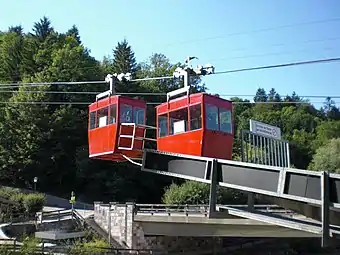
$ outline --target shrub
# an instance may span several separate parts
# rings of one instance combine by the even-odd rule
[[[172,184],[166,188],[162,200],[163,203],[168,204],[208,204],[209,202],[210,188],[209,184],[192,181],[187,181],[180,185]],[[240,192],[233,190],[225,189],[227,188],[217,187],[217,202],[221,204],[241,204],[247,202],[247,196]]]
[[[21,254],[30,255],[36,254],[37,246],[38,245],[40,240],[34,237],[28,237],[24,239],[22,247],[21,246],[20,252]]]
[[[15,196],[21,192],[17,189],[8,187],[1,187],[0,190],[0,197],[10,200],[11,198],[11,197]]]
[[[45,196],[41,194],[28,194],[24,196],[23,200],[23,204],[26,211],[29,215],[32,215],[36,213],[37,212],[42,210],[46,200]]]
[[[316,150],[316,152],[308,168],[311,170],[320,171],[328,171],[334,173],[340,173],[340,156],[339,158],[340,150],[340,138],[336,139],[333,139],[329,140],[326,144]]]
[[[84,243],[78,242],[70,249],[69,254],[76,255],[88,254],[101,253],[105,251],[104,249],[109,248],[110,248],[110,245],[106,242],[100,239],[95,239]]]

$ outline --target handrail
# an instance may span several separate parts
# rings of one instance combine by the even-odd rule
[[[159,213],[165,213],[169,215],[172,213],[183,213],[187,215],[192,214],[202,214],[207,215],[209,211],[209,205],[204,204],[200,205],[180,205],[172,204],[174,205],[156,204],[136,204],[135,214],[146,213],[150,213],[151,215]],[[294,213],[293,211],[285,209],[279,206],[275,205],[254,205],[255,209],[267,212],[288,213]],[[248,205],[216,205],[221,209],[229,209],[223,207],[236,208],[246,208]]]

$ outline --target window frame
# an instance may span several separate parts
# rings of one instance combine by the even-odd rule
[[[219,128],[220,132],[226,133],[229,134],[233,134],[233,130],[232,115],[232,111],[229,109],[223,107],[219,107]],[[222,130],[221,121],[221,113],[222,113],[225,112],[228,114],[229,118],[230,127],[230,131]]]
[[[169,113],[168,112],[158,115],[157,116],[157,127],[158,131],[157,133],[157,137],[161,138],[169,136]],[[166,130],[165,135],[161,135],[160,120],[160,118],[164,118],[166,122],[165,124]]]
[[[204,125],[203,120],[204,119],[203,116],[203,110],[202,103],[197,103],[195,104],[189,105],[188,108],[188,120],[189,118],[188,125],[188,130],[187,132],[193,131],[200,130],[202,129]],[[200,119],[199,124],[200,122],[200,127],[195,129],[192,129],[192,123],[191,123],[193,119],[192,118],[192,113],[191,109],[194,107],[196,107],[199,106],[200,112]]]
[[[204,126],[205,124],[205,129],[211,131],[220,131],[219,113],[219,107],[213,104],[209,103],[205,103],[204,105],[205,115]],[[208,115],[209,111],[208,113],[208,108],[214,108],[218,111],[216,113],[217,115],[217,129],[209,128],[208,122],[209,120]],[[216,124],[216,123],[214,124],[215,126]]]
[[[168,112],[168,136],[170,136],[180,134],[186,133],[190,131],[189,128],[189,111],[188,104],[187,106],[176,109]],[[178,133],[170,133],[173,132],[173,126],[172,124],[170,114],[176,112],[180,111],[182,110],[186,111],[185,130],[185,131]]]
[[[133,120],[134,120],[133,123],[135,123],[137,125],[145,125],[146,123],[146,108],[141,107],[137,106],[133,106],[132,112]],[[141,123],[137,123],[136,118],[136,113],[137,111],[136,110],[138,109],[143,111],[143,115],[142,118],[143,122]]]
[[[125,103],[121,103],[119,106],[119,124],[126,123],[134,123],[133,120],[134,120],[133,111],[133,106],[131,104]],[[124,123],[122,120],[122,108],[123,110],[125,105],[126,106],[130,107],[131,111],[131,120],[128,122],[124,120]]]
[[[225,107],[221,107],[208,102],[204,104],[205,112],[205,119],[204,123],[205,125],[205,129],[210,131],[219,132],[226,134],[233,134],[233,123],[232,110]],[[208,107],[213,107],[217,109],[217,115],[218,129],[210,129],[208,126]],[[230,132],[221,129],[221,112],[229,112],[230,120]]]
[[[112,104],[110,104],[109,107],[109,114],[108,119],[109,117],[109,124],[107,125],[112,125],[117,123],[117,112],[118,104],[116,103]],[[114,112],[115,113],[115,121],[113,122],[111,122],[111,116],[112,118],[111,113]],[[113,112],[112,110],[112,108],[116,108],[115,109]]]
[[[96,111],[96,124],[95,128],[102,128],[108,126],[109,118],[109,105],[105,105],[107,106],[104,106],[100,108],[99,107]],[[99,125],[99,113],[100,111],[105,109],[106,107],[107,113],[106,117],[107,117],[106,121],[106,125],[101,127]]]
[[[91,111],[89,114],[89,121],[88,128],[89,130],[93,130],[96,129],[97,114],[97,110],[93,110],[95,111]],[[94,115],[94,122],[92,122],[93,119],[91,119],[91,114],[92,116]]]

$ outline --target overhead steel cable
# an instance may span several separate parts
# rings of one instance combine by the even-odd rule
[[[2,101],[0,104],[33,104],[41,105],[39,104],[53,105],[57,104],[61,105],[65,104],[66,105],[88,105],[94,103],[92,102],[66,102],[58,101],[60,102],[46,101],[20,101],[16,102],[10,101]],[[264,102],[247,102],[241,101],[243,102],[231,102],[234,104],[308,104],[323,104],[324,102],[303,101],[284,101],[276,102],[272,101]],[[165,102],[148,102],[145,104],[152,105],[158,105],[163,103]],[[336,104],[340,103],[340,102],[333,102]]]
[[[261,66],[257,67],[245,68],[230,70],[216,72],[213,74],[225,74],[239,72],[250,71],[268,69],[281,68],[286,67],[304,65],[315,64],[324,63],[328,63],[340,61],[340,57],[336,57],[338,58],[333,58],[314,60],[306,61],[296,62],[281,64],[273,65]]]
[[[167,94],[168,93],[158,92],[123,92],[121,93],[116,93],[116,95],[123,95],[148,96],[166,96]],[[95,95],[102,92],[98,92],[74,91],[45,91],[42,93],[51,94],[71,94],[90,95]],[[340,99],[340,95],[297,95],[301,98],[325,98]],[[211,93],[213,94],[217,94],[221,97],[240,97],[238,98],[244,97],[242,98],[249,97],[254,97],[257,95],[253,94],[227,94]],[[38,93],[41,91],[27,90],[29,91],[7,90],[0,90],[0,93],[29,93],[27,94],[34,93]],[[281,95],[281,97],[291,96],[289,95]]]
[[[306,65],[337,62],[340,61],[340,57],[334,57],[336,58],[331,58],[312,60],[296,62],[293,62],[281,64],[270,65],[255,67],[236,69],[222,71],[218,71],[209,75],[214,75],[234,73],[239,72],[259,70],[279,68]],[[76,85],[99,84],[105,84],[105,81],[90,81],[72,82],[68,82],[65,81],[61,82],[52,82],[30,83],[10,83],[0,84],[0,89],[7,88],[15,88],[15,86],[21,87],[19,85],[27,85],[31,87],[37,86],[56,85],[54,86],[61,85]],[[132,82],[154,80],[173,79],[173,76],[161,76],[159,77],[149,77],[138,79],[133,79],[128,82]]]
[[[176,45],[179,45],[197,42],[201,41],[205,41],[218,39],[227,37],[241,35],[248,34],[257,33],[261,32],[274,31],[278,29],[294,27],[298,26],[302,26],[316,24],[326,23],[340,21],[340,17],[336,17],[334,18],[322,20],[317,20],[298,23],[289,24],[272,27],[263,28],[246,31],[239,32],[235,32],[222,35],[208,37],[189,40],[181,41],[177,43],[171,43],[164,46],[167,47]]]

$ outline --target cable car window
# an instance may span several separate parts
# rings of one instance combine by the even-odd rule
[[[117,105],[115,104],[111,105],[110,106],[110,113],[109,120],[109,124],[113,124],[116,123],[116,113]]]
[[[190,106],[190,130],[196,130],[202,128],[202,119],[201,108],[201,104],[197,104],[197,105]]]
[[[205,105],[206,111],[206,117],[205,115],[206,123],[206,128],[210,130],[218,131],[219,129],[219,122],[218,109],[216,106],[208,104]]]
[[[90,116],[89,121],[90,122],[89,125],[89,129],[91,130],[95,128],[96,126],[95,127],[96,121],[96,111],[92,112],[90,112]]]
[[[188,131],[188,108],[184,108],[179,110],[171,112],[170,113],[170,131],[169,133],[170,135],[184,132]]]
[[[145,117],[145,110],[144,108],[134,107],[134,123],[139,124],[146,124],[144,123]]]
[[[104,108],[99,109],[97,113],[97,116],[96,127],[103,127],[107,125],[108,123],[108,107],[104,107]]]
[[[167,114],[163,114],[163,115],[158,116],[158,133],[159,131],[158,135],[159,137],[163,137],[168,135],[168,119]]]
[[[131,105],[123,104],[120,107],[120,123],[131,123],[132,121],[132,107]]]
[[[230,133],[231,135],[232,131],[232,120],[231,111],[226,109],[221,108],[219,109],[220,127],[220,131]]]

